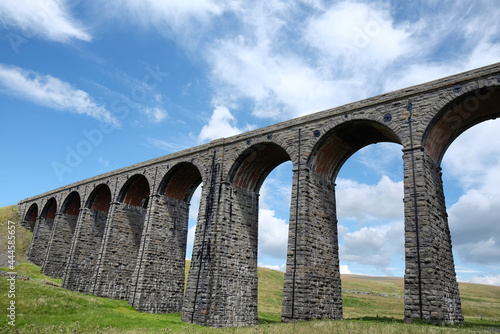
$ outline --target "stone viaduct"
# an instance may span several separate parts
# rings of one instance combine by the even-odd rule
[[[293,165],[293,179],[289,226],[287,262],[283,292],[282,321],[325,318],[340,319],[343,315],[339,263],[335,187],[337,173],[347,159],[362,147],[379,142],[393,142],[401,145],[404,172],[405,244],[405,322],[417,319],[442,324],[462,324],[463,319],[453,257],[440,169],[441,160],[450,143],[474,124],[500,116],[500,62],[493,65],[331,109],[227,138],[124,168],[88,179],[23,200],[19,204],[24,226],[34,231],[28,257],[48,275],[63,278],[63,288],[110,298],[123,299],[140,311],[164,313],[181,312],[183,321],[212,327],[243,326],[257,323],[257,272],[258,206],[259,189],[268,174],[281,163],[291,161]],[[202,183],[202,192],[191,265],[184,294],[184,275],[189,205],[193,192]]]

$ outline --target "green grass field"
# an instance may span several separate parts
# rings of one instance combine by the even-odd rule
[[[403,278],[373,277],[350,275],[342,275],[344,320],[328,321],[311,321],[281,325],[280,320],[282,290],[284,273],[259,267],[259,297],[258,301],[259,325],[242,328],[214,329],[185,324],[181,321],[180,313],[170,314],[151,314],[138,312],[124,301],[113,300],[69,291],[56,286],[62,281],[49,278],[40,273],[40,268],[32,264],[23,263],[15,268],[18,274],[27,275],[33,279],[26,281],[16,281],[16,327],[9,326],[6,311],[9,301],[6,294],[10,286],[6,278],[0,276],[0,332],[27,333],[151,333],[161,332],[182,333],[396,333],[475,333],[500,332],[500,287],[464,283],[460,284],[463,311],[465,318],[465,326],[433,326],[425,324],[403,324],[404,301],[402,297],[404,293]],[[0,268],[4,272],[8,268]]]

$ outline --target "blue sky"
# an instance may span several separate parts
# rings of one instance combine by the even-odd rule
[[[304,0],[291,3],[277,0],[237,1],[196,0],[192,1],[128,0],[112,1],[3,0],[0,4],[0,148],[3,160],[0,166],[0,206],[15,204],[21,199],[102,173],[249,130],[500,61],[500,8],[497,1],[336,1]],[[404,276],[402,161],[401,146],[382,143],[366,147],[349,159],[339,174],[337,193],[342,271],[347,273]],[[446,153],[442,166],[457,273],[460,280],[500,285],[500,138],[500,122],[489,121],[472,128],[457,139]],[[284,269],[288,226],[288,209],[291,187],[291,165],[286,163],[276,168],[262,187],[260,207],[259,264]],[[193,198],[190,216],[196,217],[198,193]],[[195,219],[191,219],[189,236],[193,236]]]

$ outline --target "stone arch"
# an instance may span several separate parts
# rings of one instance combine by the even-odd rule
[[[181,162],[168,171],[162,180],[158,188],[158,194],[177,200],[189,203],[194,192],[202,181],[202,176],[198,168],[194,164],[186,162]]]
[[[88,197],[85,204],[85,208],[102,212],[109,212],[110,205],[112,198],[110,189],[107,184],[98,184],[92,191]]]
[[[423,318],[435,323],[463,323],[460,297],[452,251],[451,236],[446,208],[441,170],[441,161],[447,149],[456,138],[471,127],[484,121],[498,117],[500,113],[500,86],[486,86],[481,88],[456,85],[453,91],[464,92],[448,102],[436,113],[427,126],[423,134],[421,144],[409,153],[405,152],[405,169],[411,171],[412,165],[419,172],[416,177],[420,184],[405,183],[405,209],[406,215],[405,230],[419,233],[420,246],[415,247],[416,236],[406,232],[406,266],[408,275],[405,275],[405,285],[408,297],[405,306],[405,321],[409,322],[417,318]],[[424,280],[417,276],[417,264],[421,268],[420,272],[433,273]],[[418,290],[435,292],[431,299],[425,294],[420,294]],[[435,300],[447,301],[435,307]],[[435,285],[427,285],[431,281]],[[424,258],[425,262],[419,261]]]
[[[243,151],[238,157],[231,168],[228,175],[228,181],[236,186],[253,192],[258,193],[265,179],[273,169],[282,163],[292,160],[286,150],[277,144],[270,142],[264,142],[255,144]]]
[[[110,189],[107,184],[101,183],[94,187],[87,199],[81,211],[68,263],[68,267],[63,280],[63,286],[68,289],[75,291],[92,293],[94,284],[94,276],[96,274],[98,255],[100,251],[112,198]]]
[[[76,191],[73,191],[67,195],[61,206],[60,212],[56,216],[49,243],[46,257],[42,268],[42,272],[47,275],[53,277],[62,277],[66,267],[67,261],[69,257],[74,234],[80,212],[81,204],[80,194]]]
[[[383,124],[372,120],[358,120],[343,122],[330,130],[322,136],[312,150],[307,162],[307,166],[316,173],[334,181],[340,169],[347,159],[360,149],[368,145],[380,142],[391,142],[401,144],[401,140],[397,134],[390,128]]]
[[[51,197],[44,206],[42,211],[40,215],[41,218],[47,219],[54,220],[57,210],[57,202],[55,198]]]
[[[468,129],[477,124],[487,120],[494,119],[500,116],[500,87],[496,86],[492,86],[473,90],[463,94],[451,101],[446,105],[436,114],[427,127],[422,138],[422,145],[435,163],[439,165],[448,147],[457,137]]]
[[[147,219],[147,230],[148,238],[143,238],[143,244],[138,259],[138,265],[134,274],[134,279],[137,283],[137,288],[131,291],[130,303],[140,311],[168,313],[181,311],[184,293],[186,255],[188,228],[190,200],[193,194],[202,181],[202,176],[197,166],[190,162],[179,162],[166,172],[160,183],[156,194],[152,196],[151,209]]]
[[[38,217],[38,207],[37,203],[33,203],[28,209],[26,212],[23,222],[27,223],[27,226],[29,226],[29,230],[33,232],[34,230],[36,221]]]
[[[73,216],[78,216],[80,210],[81,202],[80,196],[78,192],[76,191],[72,191],[66,198],[62,205],[61,209],[61,213]]]
[[[137,207],[147,208],[149,198],[150,190],[149,182],[145,176],[141,174],[136,174],[131,177],[126,182],[121,189],[118,197],[118,201],[126,205]]]
[[[320,318],[339,319],[343,317],[342,297],[340,276],[336,202],[335,195],[335,180],[343,164],[358,150],[368,145],[380,142],[401,143],[400,137],[388,126],[376,121],[367,119],[356,119],[346,121],[332,127],[319,138],[303,165],[295,173],[292,205],[290,215],[290,235],[288,245],[287,267],[283,292],[282,320],[286,322],[301,319],[315,319]],[[307,309],[300,306],[305,304],[311,305]],[[313,287],[310,283],[311,279],[316,283]]]
[[[224,316],[236,326],[240,326],[244,324],[255,324],[258,320],[258,279],[257,275],[258,245],[259,191],[266,178],[278,165],[291,160],[290,156],[284,148],[273,142],[267,141],[253,144],[242,151],[235,159],[221,187],[220,213],[217,219],[217,227],[220,231],[220,238],[225,241],[225,247],[216,255],[221,257],[222,264],[217,273],[218,284],[222,286],[227,296],[220,295],[217,300],[211,302],[227,306],[228,310]],[[196,239],[193,254],[200,254],[192,265],[188,280],[193,280],[193,276],[204,276],[202,272],[201,263],[210,260],[214,251],[211,246],[214,240],[208,237],[203,241],[200,237]],[[204,305],[204,301],[199,300],[196,291],[186,289],[186,300],[192,301],[194,314],[190,320],[197,322],[205,315],[199,315],[200,310],[210,307]],[[206,283],[200,281],[199,286]],[[190,287],[196,287],[197,282]]]
[[[52,197],[47,200],[37,220],[34,230],[29,252],[29,260],[39,266],[43,266],[46,256],[52,231],[57,210],[57,203],[56,198]]]

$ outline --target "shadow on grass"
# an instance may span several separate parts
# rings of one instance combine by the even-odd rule
[[[466,319],[465,323],[463,327],[468,329],[475,330],[484,330],[494,332],[500,332],[500,321],[488,320],[478,320],[480,319],[468,320]]]
[[[379,316],[374,317],[370,316],[365,316],[367,317],[347,318],[344,320],[356,320],[370,322],[389,323],[404,323],[404,320],[402,319],[398,319],[390,317],[377,317]]]
[[[276,324],[281,323],[281,316],[273,313],[267,313],[259,312],[258,317],[258,323],[259,325],[264,324]]]

